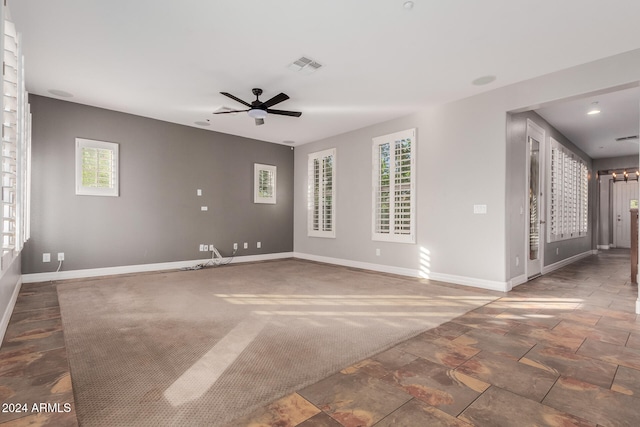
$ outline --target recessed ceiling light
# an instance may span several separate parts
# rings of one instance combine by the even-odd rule
[[[197,125],[200,126],[210,126],[210,123],[205,121],[197,121],[193,123]]]
[[[414,6],[414,2],[412,1],[406,1],[403,3],[403,7],[408,10],[412,9]]]
[[[50,94],[61,97],[73,97],[73,94],[70,93],[65,91],[53,89],[48,91]]]
[[[475,79],[472,82],[473,85],[480,86],[489,84],[495,81],[497,76],[493,75],[487,75]]]
[[[594,115],[602,113],[598,105],[598,102],[593,102],[587,113],[589,115]]]

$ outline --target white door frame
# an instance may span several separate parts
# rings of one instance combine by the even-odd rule
[[[527,207],[526,211],[527,213],[525,223],[525,246],[524,250],[525,260],[525,275],[528,280],[542,274],[546,236],[545,218],[546,216],[546,189],[545,185],[546,169],[546,149],[547,143],[544,129],[531,120],[527,118],[527,127],[525,141],[525,162],[526,166],[525,171],[526,180],[525,199]],[[530,206],[529,202],[530,176],[530,152],[529,137],[531,137],[539,142],[539,190],[538,205],[539,231],[538,256],[537,260],[529,260],[530,244]]]

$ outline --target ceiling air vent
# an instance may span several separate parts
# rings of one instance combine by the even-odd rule
[[[291,64],[287,67],[293,71],[309,73],[313,72],[322,67],[322,64],[318,63],[318,62],[311,59],[303,56],[291,63]]]
[[[636,140],[640,137],[637,135],[630,135],[632,136],[627,136],[614,139],[618,142],[633,140]]]

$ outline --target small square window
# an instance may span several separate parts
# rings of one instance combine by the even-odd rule
[[[110,196],[119,197],[118,172],[118,144],[107,142],[76,138],[76,195]]]
[[[276,166],[259,164],[255,163],[254,166],[254,203],[271,204],[276,204]]]

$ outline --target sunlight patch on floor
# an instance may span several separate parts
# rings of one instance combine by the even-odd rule
[[[164,397],[175,407],[195,400],[203,396],[215,383],[224,372],[251,343],[267,324],[269,318],[261,318],[252,317],[240,323],[228,333],[209,351],[177,379],[164,393]]]

